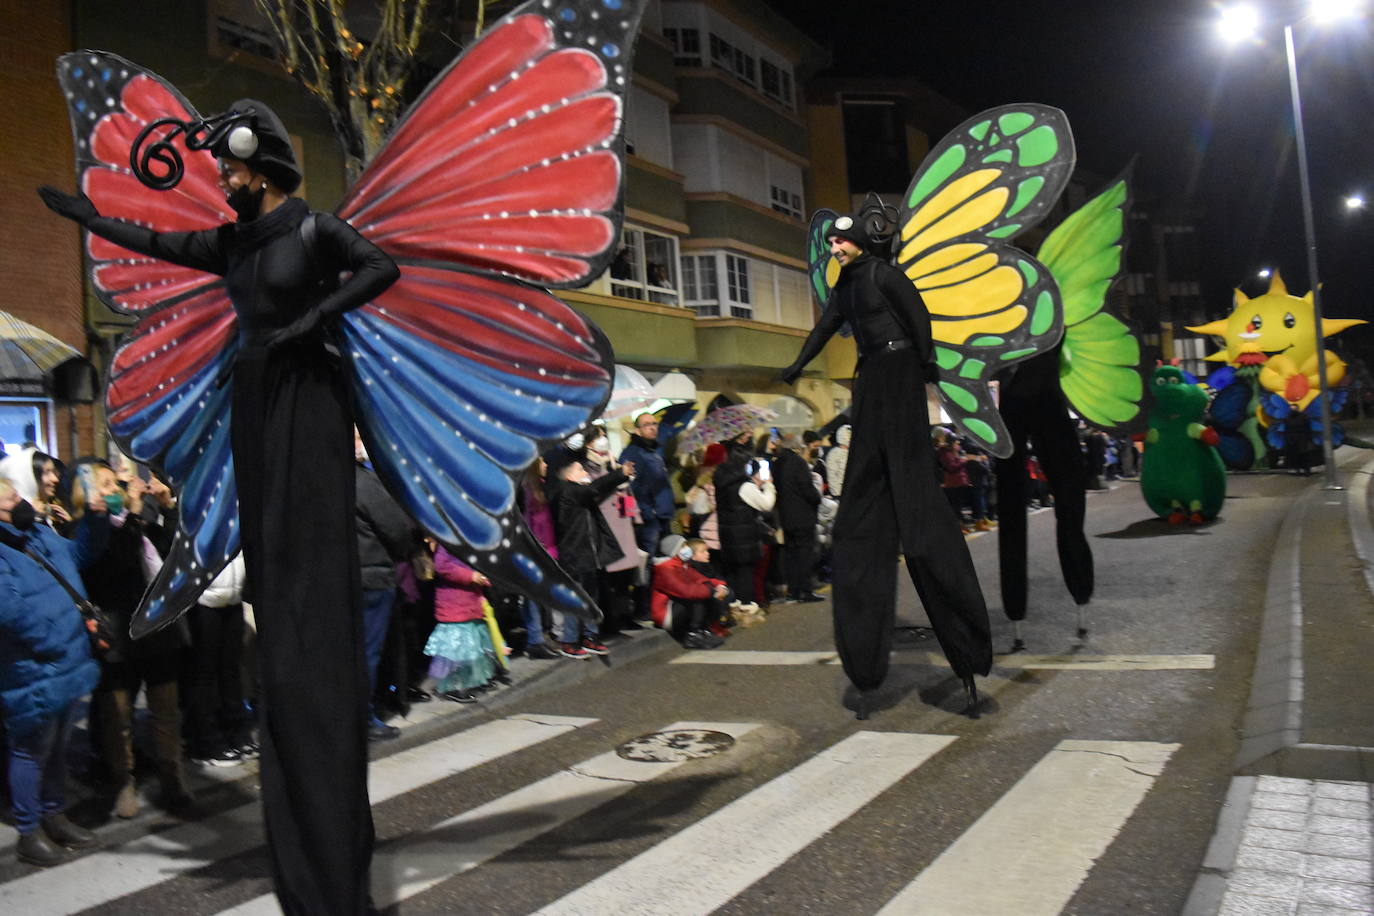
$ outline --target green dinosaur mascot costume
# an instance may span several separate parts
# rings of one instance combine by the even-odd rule
[[[1198,526],[1217,516],[1225,498],[1226,484],[1225,468],[1214,446],[1218,440],[1218,434],[1202,422],[1209,401],[1202,388],[1188,379],[1179,368],[1166,365],[1155,370],[1151,379],[1155,402],[1150,414],[1141,479],[1141,491],[1151,510],[1171,524],[1191,523]]]

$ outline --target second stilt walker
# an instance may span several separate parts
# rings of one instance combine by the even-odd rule
[[[834,221],[825,238],[841,270],[822,315],[793,364],[779,374],[790,384],[846,322],[853,330],[859,353],[851,414],[852,435],[841,503],[834,530],[834,623],[836,644],[847,675],[860,692],[857,715],[867,719],[872,693],[883,683],[888,670],[895,618],[896,556],[900,552],[948,661],[967,690],[969,715],[978,715],[974,674],[988,674],[992,658],[988,613],[971,558],[953,511],[935,481],[924,385],[936,378],[930,316],[912,281],[873,251],[887,241],[875,232],[886,224],[880,205]]]

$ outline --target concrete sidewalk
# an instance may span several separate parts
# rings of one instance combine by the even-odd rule
[[[1374,717],[1369,710],[1374,691],[1374,527],[1370,500],[1374,461],[1366,451],[1343,449],[1338,461],[1341,490],[1326,490],[1320,473],[1288,512],[1270,561],[1265,610],[1236,771],[1212,841],[1184,911],[1189,916],[1247,914],[1374,914],[1374,852],[1371,841],[1374,776]]]

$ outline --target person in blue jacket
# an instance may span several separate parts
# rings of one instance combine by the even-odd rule
[[[636,528],[636,542],[651,557],[655,556],[662,537],[670,533],[675,506],[675,501],[665,462],[658,439],[659,421],[652,413],[641,413],[635,420],[635,433],[619,458],[621,465],[630,462],[636,470],[631,489],[638,506],[641,522]],[[652,597],[652,582],[647,582],[635,592],[635,616],[640,623],[649,620]]]
[[[46,525],[37,524],[34,506],[20,497],[11,481],[0,477],[0,710],[9,746],[8,778],[15,825],[20,835],[16,853],[20,861],[41,866],[56,865],[65,859],[64,849],[90,847],[97,841],[93,833],[70,822],[65,815],[65,760],[67,743],[79,713],[78,699],[90,692],[100,679],[100,667],[93,658],[84,621],[71,596],[55,578],[25,551],[41,556],[84,596],[80,570],[101,553],[110,528],[102,493],[90,493],[90,508],[67,541]]]

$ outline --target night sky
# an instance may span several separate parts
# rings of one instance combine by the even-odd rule
[[[939,4],[906,0],[820,3],[813,0],[774,0],[772,6],[831,49],[837,73],[914,77],[972,111],[1022,100],[1051,104],[1068,112],[1081,164],[1106,179],[1136,156],[1139,187],[1151,196],[1176,196],[1201,209],[1204,295],[1214,316],[1229,311],[1232,286],[1256,296],[1267,285],[1254,277],[1260,266],[1279,267],[1292,293],[1303,295],[1309,287],[1297,168],[1281,21],[1264,27],[1262,44],[1227,49],[1215,36],[1215,6],[1205,0],[1059,0],[1037,3],[990,0]],[[1367,17],[1324,32],[1309,24],[1297,27],[1297,49],[1317,226],[1324,310],[1329,316],[1374,319],[1374,31]],[[1372,201],[1363,213],[1347,214],[1343,198],[1359,190]],[[1350,343],[1374,349],[1374,332],[1359,328],[1343,335]],[[1273,16],[1302,7],[1270,2]]]

